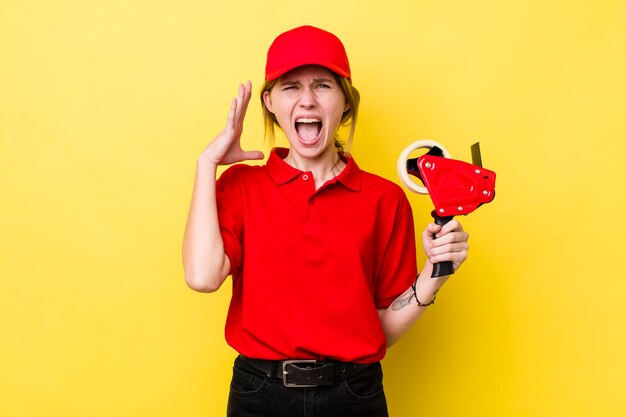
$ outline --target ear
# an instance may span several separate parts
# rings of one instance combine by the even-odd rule
[[[351,108],[350,104],[346,101],[343,114],[344,114],[350,110]]]
[[[273,114],[274,113],[273,110],[271,98],[271,95],[269,91],[265,91],[263,94],[263,101],[265,105],[269,112]]]

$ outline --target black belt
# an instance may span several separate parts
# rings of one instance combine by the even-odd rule
[[[274,377],[282,380],[285,386],[290,387],[310,387],[335,385],[348,378],[355,375],[373,365],[374,364],[361,364],[348,362],[330,361],[302,360],[264,360],[251,358],[240,355],[240,358],[246,363],[267,375],[269,377]]]

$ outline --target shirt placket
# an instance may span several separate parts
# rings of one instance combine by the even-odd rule
[[[314,180],[313,176],[311,172],[305,172],[300,175],[298,180],[302,182],[301,186],[302,188],[302,204],[304,205],[303,210],[303,225],[307,225],[310,219],[311,210],[313,205],[314,197],[316,193]]]
[[[305,183],[304,187],[303,202],[304,206],[303,215],[303,224],[305,228],[320,226],[314,221],[319,219],[315,215],[319,210],[320,208],[316,206],[321,194],[327,191],[327,188],[332,187],[336,182],[336,180],[331,180],[324,184],[317,190],[315,190],[315,184],[313,176],[311,172],[306,172],[300,175],[300,180]]]

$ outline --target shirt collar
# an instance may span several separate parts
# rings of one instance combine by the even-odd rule
[[[283,148],[274,148],[271,152],[266,164],[269,174],[278,185],[283,185],[302,174],[302,171],[295,168],[284,162],[284,158],[288,155],[289,149]],[[362,172],[352,157],[348,154],[342,153],[341,158],[346,162],[346,166],[340,174],[334,179],[350,190],[355,191],[359,191],[361,187],[361,178]]]

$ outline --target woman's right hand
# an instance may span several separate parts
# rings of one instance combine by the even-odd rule
[[[214,166],[221,165],[227,165],[248,160],[259,160],[264,158],[263,152],[257,151],[244,151],[241,147],[240,141],[247,107],[251,97],[251,82],[247,81],[245,85],[240,84],[237,99],[233,98],[225,128],[221,131],[205,149],[199,158],[199,162],[207,163]]]

